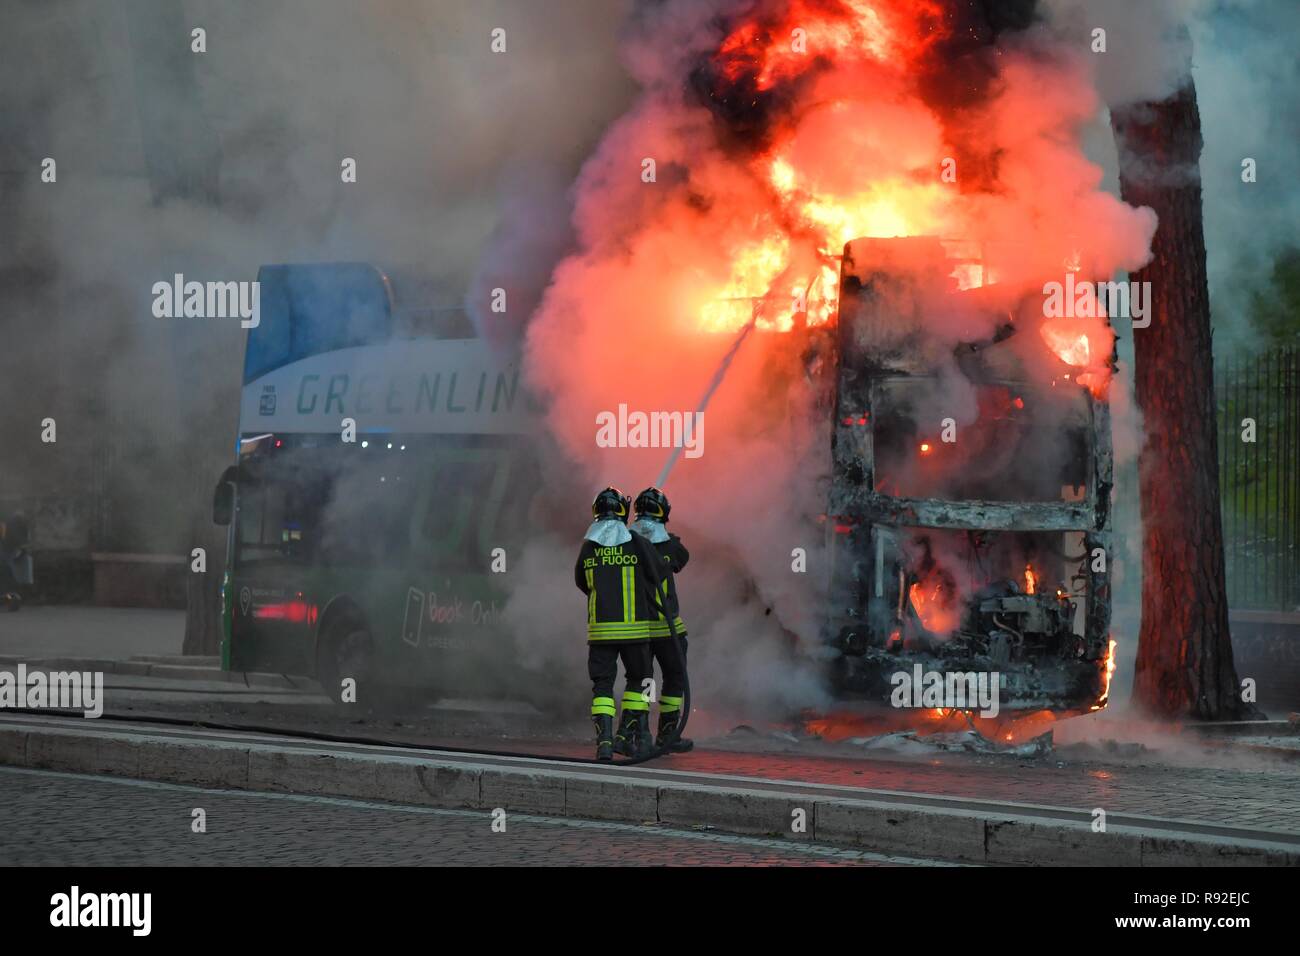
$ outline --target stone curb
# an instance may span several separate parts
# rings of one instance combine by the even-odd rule
[[[859,847],[888,855],[990,864],[1166,866],[1245,865],[1300,865],[1300,841],[1256,831],[1182,832],[1170,827],[1155,833],[1135,826],[1111,825],[1106,833],[1095,833],[1076,811],[1060,811],[1060,816],[1019,813],[1015,809],[937,807],[897,800],[854,799],[799,790],[797,782],[782,790],[692,782],[685,772],[669,780],[639,776],[637,770],[588,772],[571,764],[543,761],[513,762],[426,753],[406,755],[273,741],[207,739],[112,728],[53,727],[0,720],[0,764],[78,773],[105,774],[208,787],[330,796],[436,807],[494,810],[705,829]]]

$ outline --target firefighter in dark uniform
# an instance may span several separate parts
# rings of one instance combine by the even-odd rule
[[[631,501],[612,486],[598,493],[592,505],[593,522],[587,531],[575,567],[575,583],[587,596],[588,668],[593,687],[592,718],[597,733],[597,760],[610,760],[614,752],[631,756],[644,756],[654,748],[649,726],[649,704],[642,684],[653,675],[649,631],[655,595],[659,590],[658,555],[648,541],[626,527]],[[624,664],[625,678],[621,720],[616,736],[613,731],[615,712],[614,688],[620,656]]]
[[[688,751],[694,746],[691,740],[679,737],[678,725],[683,704],[686,676],[687,631],[681,617],[674,575],[686,566],[690,555],[678,536],[665,530],[671,508],[666,495],[659,489],[652,487],[640,492],[635,503],[636,520],[632,529],[646,538],[656,550],[661,560],[660,604],[663,610],[657,611],[650,627],[652,658],[659,664],[662,676],[658,730],[656,746],[674,752]],[[665,613],[672,616],[673,626],[671,631]],[[673,641],[674,630],[678,641]]]

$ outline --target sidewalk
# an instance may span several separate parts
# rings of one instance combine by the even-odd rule
[[[1148,746],[1118,743],[1133,739],[1122,715],[1105,713],[1060,724],[1055,752],[1039,758],[938,751],[901,753],[804,741],[787,743],[769,734],[729,735],[730,724],[691,723],[700,746],[692,753],[661,759],[650,766],[668,771],[834,787],[904,795],[1037,804],[1087,814],[1098,808],[1113,813],[1146,815],[1285,834],[1300,834],[1300,760],[1258,754],[1242,739],[1226,735],[1213,742],[1191,733],[1147,740]],[[589,757],[585,726],[570,727],[538,713],[485,716],[469,703],[459,708],[451,701],[394,720],[342,711],[326,702],[312,682],[280,675],[221,672],[215,659],[179,657],[184,615],[178,612],[75,608],[37,608],[0,616],[0,669],[22,660],[52,669],[64,660],[70,668],[105,670],[108,714],[159,715],[233,725],[270,727],[439,748],[502,750],[546,756]],[[105,633],[97,637],[78,627],[91,621]]]
[[[0,763],[13,766],[184,783],[213,788],[323,795],[427,806],[495,810],[776,836],[791,840],[868,848],[877,853],[988,864],[1081,865],[1300,865],[1300,835],[1107,810],[1105,832],[1095,829],[1091,812],[1019,801],[927,796],[799,780],[782,780],[682,769],[666,760],[638,767],[612,767],[519,757],[501,757],[307,741],[287,737],[9,714],[0,716]]]
[[[181,655],[184,636],[185,611],[62,605],[25,605],[19,612],[0,614],[0,656],[26,658],[88,658],[118,660],[141,655]]]

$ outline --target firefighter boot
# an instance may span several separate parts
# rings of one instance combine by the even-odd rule
[[[637,726],[636,713],[625,709],[622,714],[619,727],[613,743],[613,753],[624,756],[632,756],[635,752],[637,732]]]
[[[597,744],[596,757],[597,761],[608,761],[612,760],[614,744],[613,739],[613,717],[608,715],[594,715],[592,719],[595,727]]]
[[[654,744],[650,730],[650,716],[648,710],[635,712],[635,739],[631,752],[636,757],[648,756],[654,749]]]
[[[693,740],[678,737],[678,728],[680,712],[660,713],[656,746],[667,752],[685,752],[693,749]]]

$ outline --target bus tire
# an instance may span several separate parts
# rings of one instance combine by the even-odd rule
[[[350,615],[338,616],[328,625],[319,642],[317,654],[317,677],[326,695],[337,704],[359,703],[366,707],[377,702],[371,699],[375,684],[376,657],[373,637],[364,622]]]

